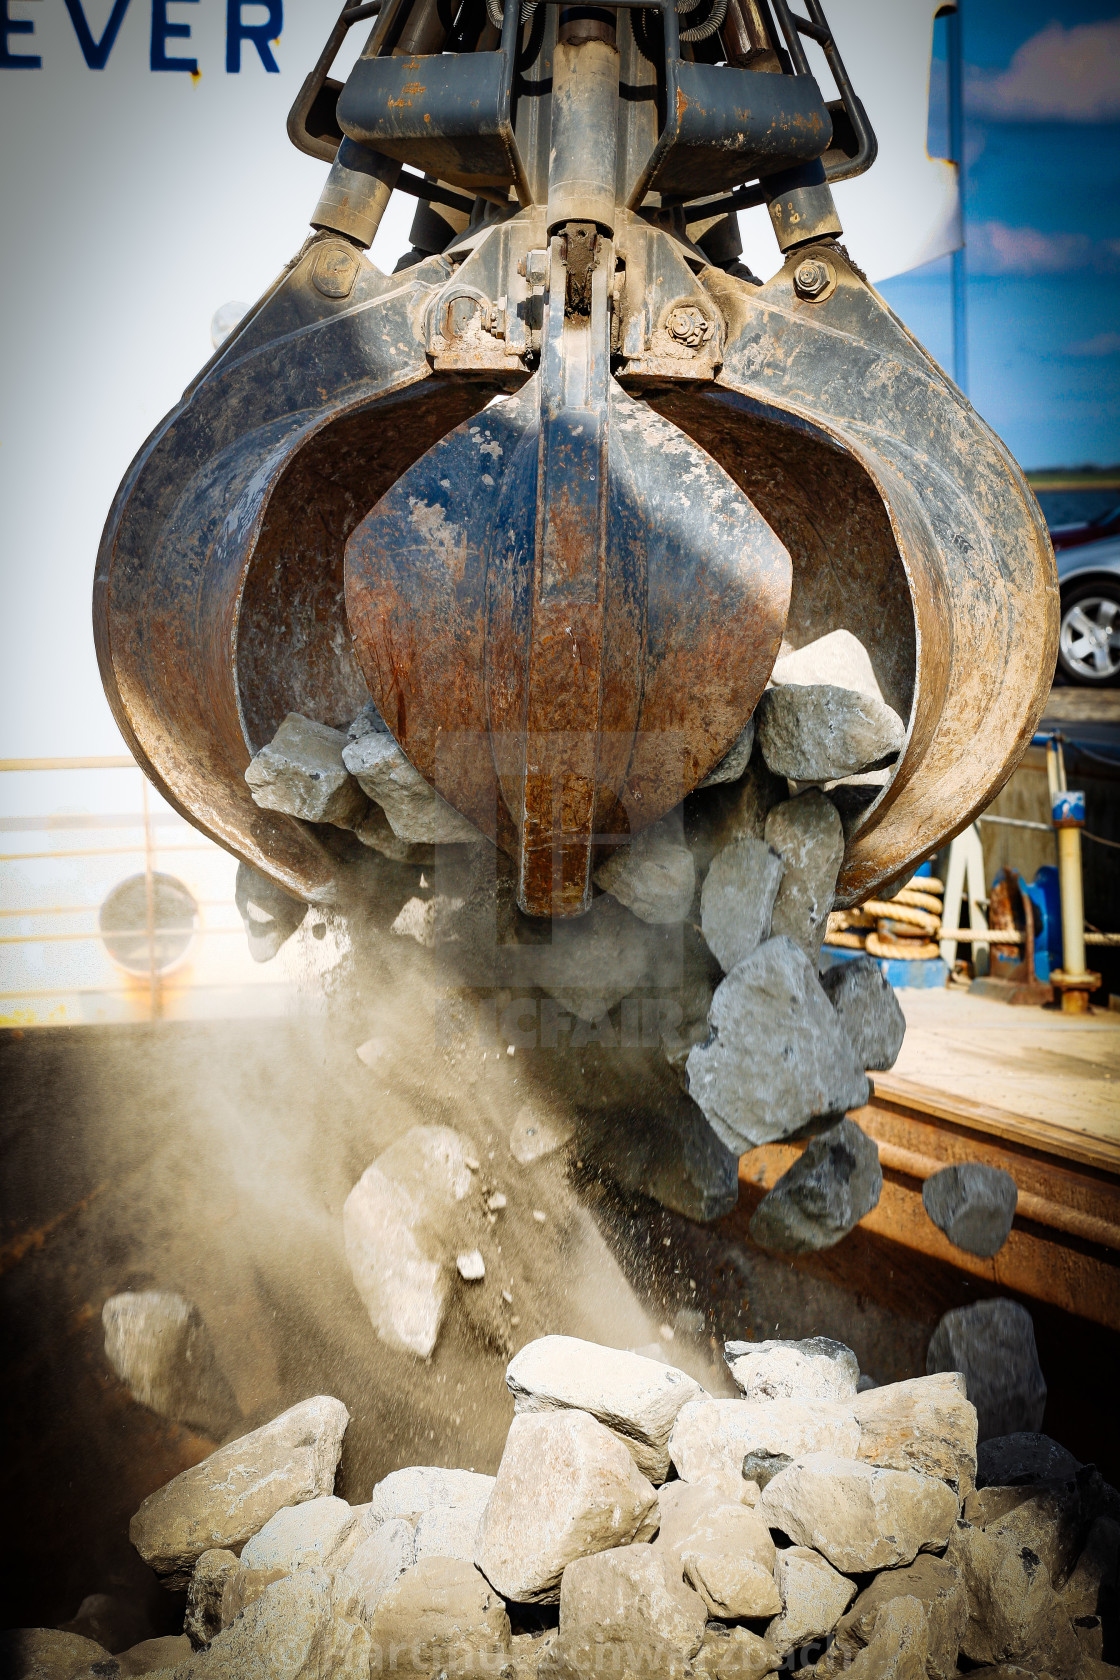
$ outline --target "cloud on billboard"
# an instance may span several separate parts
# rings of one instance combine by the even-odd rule
[[[1021,44],[1005,69],[996,72],[970,66],[966,86],[966,100],[970,114],[996,121],[1092,123],[1120,121],[1120,18],[1065,27],[1055,21]]]

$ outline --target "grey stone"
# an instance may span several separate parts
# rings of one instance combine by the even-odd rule
[[[755,724],[752,716],[729,750],[708,775],[697,785],[700,790],[724,784],[738,781],[744,774],[750,760],[755,739]]]
[[[288,713],[270,743],[255,755],[244,775],[254,801],[259,806],[310,821],[349,828],[362,819],[368,801],[343,760],[346,738],[345,733],[295,713]]]
[[[650,1536],[657,1521],[656,1493],[618,1437],[584,1411],[562,1411],[514,1415],[490,1500],[484,1512],[476,1557],[477,1565],[504,1597],[530,1602],[557,1602],[564,1570],[574,1559]]]
[[[816,971],[844,851],[844,834],[841,820],[833,803],[815,788],[773,808],[767,816],[764,837],[780,856],[785,870],[772,911],[772,934],[787,935],[802,947]]]
[[[818,1550],[843,1574],[890,1568],[913,1561],[919,1551],[944,1547],[958,1515],[958,1500],[946,1484],[932,1477],[873,1466],[861,1460],[819,1451],[801,1455],[764,1488],[758,1508],[770,1526],[784,1531],[795,1543]]]
[[[694,1525],[678,1549],[685,1580],[701,1595],[710,1615],[725,1619],[762,1618],[778,1613],[782,1604],[775,1576],[775,1546],[764,1521],[755,1510],[740,1503],[722,1505]]]
[[[242,919],[251,959],[259,964],[271,960],[298,929],[307,915],[308,905],[292,897],[268,877],[240,860],[235,877],[235,904]]]
[[[836,963],[821,975],[821,984],[855,1050],[859,1065],[868,1071],[886,1071],[894,1065],[902,1045],[907,1024],[893,988],[875,958],[862,956],[850,961]]]
[[[785,1138],[818,1115],[839,1114],[867,1102],[870,1088],[836,1016],[820,988],[810,961],[791,939],[782,936],[768,940],[741,963],[716,987],[709,1018],[713,1037],[690,1051],[687,1062],[688,1090],[728,1149],[742,1150]]]
[[[978,1413],[978,1439],[1039,1430],[1045,1409],[1047,1389],[1037,1354],[1032,1320],[1026,1308],[1009,1300],[997,1298],[950,1310],[941,1318],[927,1350],[927,1372],[957,1370],[964,1376],[967,1393]]]
[[[405,1570],[382,1596],[369,1624],[373,1675],[392,1672],[422,1680],[438,1674],[455,1675],[497,1673],[510,1646],[510,1621],[501,1598],[472,1564],[453,1558],[428,1558]]]
[[[598,896],[584,916],[554,921],[549,943],[538,945],[533,952],[532,980],[581,1020],[594,1023],[632,992],[648,988],[665,991],[678,985],[681,977],[681,931],[677,928],[659,927],[643,922],[609,893]]]
[[[694,1103],[672,1091],[663,1102],[645,1108],[640,1126],[635,1125],[632,1111],[617,1110],[584,1117],[580,1142],[580,1156],[629,1194],[647,1197],[695,1222],[706,1222],[723,1217],[737,1205],[739,1191],[739,1151],[728,1149]]]
[[[695,895],[696,869],[692,854],[679,835],[679,819],[668,818],[638,833],[629,844],[618,848],[595,872],[595,884],[613,896],[641,920],[653,924],[671,924],[683,921],[688,915]]]
[[[363,792],[383,810],[393,831],[401,840],[411,843],[440,843],[479,842],[484,838],[472,823],[439,795],[408,759],[393,737],[373,729],[343,746],[342,756],[345,767],[353,775]]]
[[[353,742],[372,732],[389,737],[391,733],[374,700],[370,699],[349,725],[346,734],[348,742]]]
[[[1060,1487],[990,1487],[973,1491],[964,1502],[963,1512],[966,1521],[992,1534],[1001,1535],[1020,1548],[1029,1548],[1045,1565],[1052,1583],[1057,1588],[1063,1586],[1074,1569],[1084,1537],[1081,1501],[1076,1486]]]
[[[883,695],[866,648],[853,633],[845,629],[836,629],[796,650],[784,651],[776,661],[771,676],[771,683],[776,686],[792,683],[802,685],[832,685],[883,700]]]
[[[433,861],[434,849],[431,845],[412,844],[400,838],[394,831],[385,813],[379,805],[370,802],[367,812],[359,822],[355,824],[352,831],[361,844],[391,861],[423,864]]]
[[[898,1597],[910,1597],[918,1601],[926,1616],[928,1631],[928,1651],[926,1666],[927,1680],[953,1680],[957,1673],[959,1649],[968,1618],[968,1602],[958,1573],[945,1559],[922,1553],[908,1566],[881,1572],[861,1593],[836,1630],[836,1644],[854,1657],[860,1646],[854,1629],[873,1612]]]
[[[191,1643],[186,1635],[153,1637],[115,1655],[121,1678],[152,1674],[160,1670],[174,1668],[188,1659],[192,1651]]]
[[[980,1257],[989,1258],[996,1254],[1006,1241],[1014,1219],[1018,1194],[1014,1178],[1006,1171],[984,1163],[966,1162],[944,1168],[925,1180],[922,1191],[923,1204],[928,1215],[955,1246]]]
[[[769,1642],[745,1627],[710,1621],[705,1630],[701,1648],[692,1661],[693,1672],[710,1680],[758,1680],[781,1667],[781,1657]]]
[[[810,1140],[799,1158],[781,1176],[760,1203],[749,1224],[752,1237],[763,1248],[780,1253],[808,1253],[834,1246],[878,1204],[883,1184],[877,1147],[852,1120],[845,1118]]]
[[[331,1492],[349,1414],[340,1400],[320,1395],[292,1407],[266,1425],[221,1448],[149,1496],[130,1521],[129,1536],[140,1555],[173,1590],[185,1590],[198,1558],[211,1548],[239,1548],[280,1509]]]
[[[705,940],[726,974],[770,936],[772,908],[785,870],[781,860],[771,847],[759,839],[746,838],[732,843],[715,856],[704,882],[701,895],[701,925]]]
[[[336,1588],[340,1597],[352,1604],[355,1618],[368,1627],[381,1600],[400,1575],[415,1562],[415,1534],[413,1522],[398,1516],[385,1521],[363,1540],[350,1556],[345,1566],[336,1577]]]
[[[343,1210],[343,1231],[348,1265],[376,1333],[388,1344],[427,1359],[435,1348],[450,1289],[454,1255],[464,1246],[457,1241],[473,1179],[466,1160],[477,1158],[477,1149],[471,1140],[447,1127],[414,1127],[376,1158],[347,1196]]]
[[[706,1620],[705,1607],[700,1597],[666,1569],[660,1555],[650,1546],[626,1546],[575,1559],[565,1569],[561,1593],[559,1636],[549,1657],[548,1680],[585,1680],[591,1675],[607,1674],[628,1680],[639,1675],[656,1675],[667,1680],[686,1680],[688,1659],[700,1648]]]
[[[196,1305],[169,1291],[139,1291],[113,1295],[102,1308],[106,1355],[115,1372],[139,1403],[161,1416],[221,1439],[241,1416],[233,1391],[219,1364],[210,1336]]]
[[[767,1640],[781,1656],[831,1632],[856,1594],[857,1587],[811,1547],[795,1546],[778,1550],[776,1558],[776,1578],[783,1608],[766,1629]]]
[[[371,1647],[366,1629],[332,1616],[331,1577],[321,1569],[307,1568],[269,1584],[208,1646],[174,1669],[174,1680],[319,1680],[328,1675],[334,1680],[369,1680]]]
[[[861,1431],[857,1456],[884,1467],[919,1472],[945,1480],[963,1500],[975,1483],[977,1461],[977,1420],[975,1407],[967,1400],[963,1378],[954,1371],[881,1386],[857,1394],[851,1406]]]
[[[357,1520],[354,1510],[347,1502],[333,1495],[325,1495],[299,1505],[286,1507],[274,1515],[243,1547],[240,1560],[243,1566],[256,1569],[281,1569],[287,1572],[306,1566],[328,1567]]]
[[[707,1398],[690,1402],[681,1410],[670,1438],[669,1453],[681,1479],[690,1483],[713,1481],[721,1487],[742,1479],[742,1466],[748,1455],[785,1455],[794,1460],[807,1453],[827,1452],[846,1457],[856,1456],[860,1438],[859,1426],[850,1409],[835,1404],[779,1400],[759,1402]]]
[[[915,1597],[907,1595],[892,1598],[855,1619],[846,1627],[844,1640],[837,1639],[810,1672],[815,1679],[842,1674],[854,1680],[927,1680],[929,1648],[929,1628],[924,1607]]]
[[[482,1509],[494,1488],[496,1478],[482,1473],[454,1468],[415,1466],[392,1472],[374,1487],[367,1510],[370,1527],[403,1517],[415,1520],[431,1510],[458,1508]]]
[[[640,1472],[655,1484],[664,1481],[670,1468],[668,1440],[683,1405],[704,1395],[700,1384],[680,1370],[631,1353],[566,1336],[550,1335],[529,1343],[512,1360],[506,1370],[506,1384],[514,1398],[516,1414],[537,1413],[575,1408],[591,1415],[616,1435],[630,1452]]]
[[[1120,1524],[1108,1516],[1097,1517],[1091,1526],[1074,1568],[1064,1583],[1061,1595],[1063,1608],[1075,1625],[1089,1625],[1094,1617],[1100,1622],[1107,1616],[1114,1627],[1120,1608]]]
[[[859,1380],[859,1366],[854,1353],[841,1343],[823,1336],[801,1340],[729,1341],[724,1343],[724,1357],[734,1381],[748,1401],[761,1401],[790,1398],[797,1400],[850,1400],[856,1393]]]
[[[187,1590],[184,1632],[195,1649],[207,1644],[221,1631],[223,1597],[227,1583],[240,1567],[238,1556],[228,1549],[215,1548],[202,1553],[195,1565]]]
[[[1029,1671],[1072,1677],[1080,1674],[1081,1649],[1068,1614],[1057,1598],[1046,1565],[1030,1548],[1020,1545],[1014,1532],[999,1532],[999,1523],[988,1531],[961,1521],[953,1530],[945,1559],[963,1583],[969,1614],[961,1639],[961,1651],[974,1664],[1022,1663]]]
[[[102,1646],[79,1635],[54,1629],[13,1629],[0,1634],[0,1672],[6,1680],[77,1680],[80,1675],[83,1680],[93,1664],[109,1664],[104,1672],[111,1675],[114,1670],[109,1652]]]
[[[756,712],[759,743],[764,760],[773,772],[799,782],[822,782],[865,772],[895,761],[905,742],[905,727],[901,718],[880,699],[830,684],[803,685],[788,683],[764,692]]]
[[[983,1440],[978,1446],[976,1480],[977,1486],[1019,1486],[1072,1482],[1081,1468],[1080,1462],[1064,1447],[1046,1435],[1034,1432],[1015,1432]]]
[[[766,816],[773,807],[788,800],[789,786],[786,779],[775,776],[762,761],[756,745],[745,771],[736,781],[694,791],[683,803],[685,839],[695,858],[699,877],[703,877],[715,855],[729,845],[743,838],[763,838]]]

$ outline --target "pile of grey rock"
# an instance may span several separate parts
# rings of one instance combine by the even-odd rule
[[[1116,1636],[1120,1498],[1047,1437],[1026,1433],[977,1444],[977,1416],[955,1371],[865,1389],[851,1350],[829,1340],[727,1344],[726,1357],[740,1397],[714,1398],[686,1373],[647,1357],[552,1335],[525,1345],[507,1368],[515,1412],[496,1476],[423,1465],[392,1472],[356,1507],[332,1492],[348,1414],[339,1400],[317,1396],[215,1452],[146,1499],[130,1525],[134,1546],[170,1589],[187,1592],[184,1635],[116,1655],[65,1632],[33,1630],[6,1636],[7,1674],[73,1680],[147,1673],[169,1680],[365,1680],[389,1673],[426,1679],[490,1673],[506,1680],[598,1680],[598,1676],[755,1680],[779,1671],[867,1680],[946,1680],[963,1673],[998,1680],[1110,1680]]]

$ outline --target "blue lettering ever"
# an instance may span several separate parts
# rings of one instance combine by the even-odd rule
[[[0,68],[13,69],[39,69],[43,66],[41,56],[36,54],[17,54],[10,51],[9,38],[14,35],[29,35],[34,33],[34,21],[29,18],[12,18],[9,9],[10,0],[0,0]]]
[[[166,51],[167,40],[189,38],[191,31],[190,24],[169,22],[166,10],[173,0],[152,0],[152,12],[150,58],[150,70],[155,71],[179,71],[197,74],[198,66],[196,59],[169,56]],[[197,0],[175,0],[175,3],[197,3]]]
[[[99,70],[104,69],[116,40],[130,0],[114,0],[113,7],[100,39],[94,37],[89,27],[82,5],[82,0],[65,0],[65,4],[88,68]]]
[[[226,67],[227,73],[239,73],[241,68],[241,44],[244,39],[256,47],[266,72],[279,73],[279,67],[271,50],[270,42],[279,37],[283,26],[282,0],[227,0],[227,26]],[[248,24],[243,21],[243,8],[247,5],[263,6],[268,11],[264,22]]]

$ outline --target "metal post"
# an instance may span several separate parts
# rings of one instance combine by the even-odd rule
[[[1060,990],[1062,1011],[1070,1013],[1087,1013],[1090,1008],[1090,993],[1100,985],[1100,975],[1087,971],[1085,961],[1085,934],[1080,832],[1085,820],[1085,793],[1078,791],[1059,791],[1052,799],[1052,819],[1057,832],[1059,879],[1062,925],[1063,967],[1051,974],[1051,983]]]
[[[951,296],[954,381],[967,395],[968,379],[967,283],[966,249],[964,245],[965,185],[965,150],[964,133],[962,20],[959,1],[946,15],[948,78],[948,120],[950,157],[957,167],[962,236],[962,246],[951,253]]]

